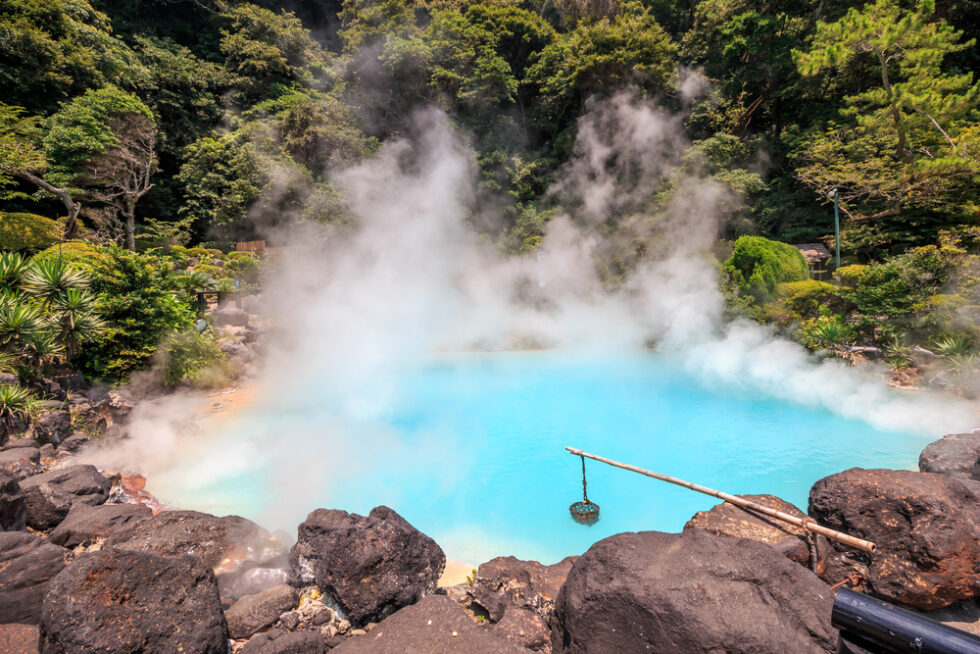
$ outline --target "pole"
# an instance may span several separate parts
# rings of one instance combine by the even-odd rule
[[[835,256],[835,270],[840,268],[840,252],[839,221],[839,216],[838,201],[839,193],[836,187],[833,192],[834,200],[835,231],[835,247],[836,251]]]
[[[677,478],[616,461],[570,447],[565,447],[571,454],[582,457],[587,457],[620,468],[716,497],[740,507],[775,518],[812,532],[871,554],[876,553],[876,546],[873,542],[851,536],[842,532],[819,525],[816,521],[809,517],[801,518],[736,496]]]

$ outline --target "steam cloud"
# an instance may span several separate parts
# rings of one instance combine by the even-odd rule
[[[453,441],[404,442],[384,424],[400,397],[397,379],[429,361],[434,353],[475,349],[504,349],[530,344],[570,350],[635,350],[650,344],[708,385],[739,388],[863,420],[876,427],[934,435],[975,427],[978,415],[968,403],[946,397],[900,394],[862,372],[831,361],[817,362],[800,346],[753,322],[724,323],[717,261],[710,253],[721,223],[739,202],[725,187],[681,162],[689,146],[682,134],[681,119],[625,94],[594,105],[581,121],[574,154],[549,193],[560,212],[551,222],[539,254],[509,258],[477,238],[465,221],[474,210],[477,169],[472,151],[442,113],[432,110],[418,114],[413,136],[387,144],[378,155],[333,176],[345,192],[357,229],[304,227],[291,234],[294,242],[265,286],[264,303],[271,322],[265,368],[259,378],[254,416],[280,415],[278,432],[290,434],[280,445],[272,434],[264,445],[235,445],[234,427],[222,436],[184,438],[160,415],[180,413],[171,406],[146,407],[134,420],[131,448],[118,454],[148,472],[153,489],[186,487],[218,463],[227,474],[246,473],[254,457],[268,460],[280,493],[316,493],[311,484],[355,478],[366,453],[383,450],[404,460],[452,457]],[[595,261],[640,241],[647,257],[612,291],[599,281]],[[319,421],[290,422],[295,412],[315,413]],[[294,440],[314,449],[298,454],[287,446]],[[650,209],[654,193],[667,193],[667,200]],[[698,93],[701,81],[692,75],[687,93]],[[294,525],[303,514],[283,516]]]

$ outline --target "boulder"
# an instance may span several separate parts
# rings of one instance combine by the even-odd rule
[[[232,603],[245,596],[260,593],[276,586],[289,583],[290,577],[288,558],[284,555],[273,559],[259,562],[253,561],[245,561],[233,571],[224,572],[218,576],[219,589],[223,602]]]
[[[489,632],[494,635],[505,639],[515,644],[528,649],[541,652],[551,652],[550,631],[547,622],[539,615],[529,610],[510,606],[500,621],[490,626]]]
[[[447,560],[442,550],[433,540],[416,529],[390,508],[379,505],[366,517],[337,510],[316,509],[299,525],[297,542],[290,552],[290,564],[295,575],[303,583],[313,583],[333,596],[353,624],[361,624],[413,603],[434,590]]]
[[[251,638],[239,652],[239,654],[323,654],[327,651],[324,637],[318,632],[307,631],[291,632],[280,629],[275,629],[264,633],[258,634]]]
[[[41,444],[50,443],[56,447],[74,432],[70,411],[59,409],[42,412],[32,424],[28,436]]]
[[[429,595],[414,605],[401,609],[383,621],[367,634],[354,636],[330,651],[335,654],[529,654],[529,650],[496,636],[477,626],[457,604],[447,597],[438,595]]]
[[[949,475],[955,477],[980,481],[980,430],[964,433],[946,435],[941,439],[930,444],[921,452],[918,463],[920,471]]]
[[[111,487],[110,481],[99,473],[93,465],[77,465],[47,472],[27,478],[19,484],[27,499],[28,526],[42,530],[50,529],[60,523],[75,504],[93,506],[105,503]]]
[[[88,444],[90,439],[86,434],[80,432],[76,432],[62,441],[58,447],[59,451],[75,454]]]
[[[0,416],[0,446],[5,445],[9,439],[19,434],[23,434],[29,427],[29,422],[30,418],[25,414],[6,414]]]
[[[758,514],[727,502],[722,502],[709,510],[696,513],[684,526],[684,532],[693,529],[702,529],[717,535],[751,539],[772,546],[788,558],[812,570],[809,532],[793,525]],[[773,495],[740,495],[739,497],[803,519],[808,517],[795,506]],[[821,575],[826,571],[827,560],[832,548],[824,536],[814,536],[817,551],[816,572]]]
[[[43,471],[43,467],[40,463],[40,452],[38,448],[24,447],[19,447],[11,449],[0,451],[0,469],[8,472],[17,479],[21,480],[31,476],[39,474]]]
[[[41,613],[40,634],[42,654],[80,654],[86,652],[104,654],[171,654],[178,651],[187,654],[226,654],[228,647],[228,634],[218,595],[217,583],[212,571],[197,558],[186,556],[166,557],[147,552],[124,551],[110,548],[81,556],[49,582]]]
[[[279,585],[257,594],[244,596],[232,605],[226,613],[226,618],[231,637],[236,639],[249,637],[261,630],[274,624],[282,613],[294,609],[299,601],[299,595],[295,588],[288,585]]]
[[[0,624],[0,652],[7,654],[38,654],[38,642],[39,632],[37,626],[12,623],[10,624]]]
[[[20,488],[17,478],[6,471],[0,469],[0,531],[14,531],[26,529],[27,507],[26,498]]]
[[[884,599],[918,609],[931,610],[942,608],[955,601],[980,595],[980,500],[959,480],[943,475],[907,471],[852,469],[818,480],[810,490],[809,514],[822,524],[849,534],[875,542],[878,548],[868,567],[868,586],[873,593]]]
[[[767,546],[751,540],[717,536],[699,529],[680,534],[649,532],[619,534],[597,542],[575,562],[558,597],[552,629],[552,644],[556,653],[575,654],[590,652],[658,652],[663,654],[703,652],[812,653],[835,652],[837,635],[830,623],[833,594],[829,587],[811,572]]]
[[[230,356],[245,359],[251,359],[251,353],[247,347],[242,343],[238,341],[228,341],[220,345],[221,351]]]
[[[219,575],[231,574],[247,561],[264,561],[282,556],[285,550],[285,544],[251,521],[238,516],[217,517],[209,514],[193,511],[164,511],[107,539],[106,545],[123,549],[147,551],[169,556],[188,554],[198,557]]]
[[[545,566],[535,561],[525,561],[509,556],[495,558],[479,566],[472,585],[468,590],[470,595],[487,613],[492,622],[496,622],[502,619],[510,606],[532,611],[546,620],[550,620],[558,593],[577,557],[571,556],[551,566]]]
[[[40,444],[36,441],[28,438],[12,438],[3,446],[2,450],[5,451],[18,448],[38,448]]]
[[[60,572],[65,567],[69,551],[26,532],[1,532],[0,537],[0,623],[21,623],[38,624],[46,582]]]
[[[66,547],[73,548],[80,545],[87,546],[101,538],[106,538],[114,534],[128,529],[152,516],[151,509],[143,504],[105,504],[97,506],[90,506],[79,504],[72,507],[63,521],[51,531],[49,538],[51,542]]]
[[[212,320],[217,327],[231,326],[238,327],[246,327],[249,322],[249,314],[245,311],[234,306],[224,306],[214,310],[211,314]]]

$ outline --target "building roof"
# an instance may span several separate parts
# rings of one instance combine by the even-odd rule
[[[802,244],[794,245],[801,253],[805,260],[809,263],[821,263],[825,262],[831,258],[831,253],[823,244],[817,243],[811,244]]]

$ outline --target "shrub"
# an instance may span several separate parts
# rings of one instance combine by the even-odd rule
[[[0,213],[0,250],[20,250],[37,251],[46,248],[60,240],[62,233],[62,227],[58,221],[39,215],[27,213]]]
[[[77,269],[84,272],[90,272],[93,268],[106,266],[111,260],[108,249],[85,241],[71,241],[58,245],[54,245],[35,255],[31,261],[39,264],[51,261],[56,261],[60,258]]]
[[[858,336],[856,330],[845,322],[840,315],[823,315],[803,321],[796,333],[797,340],[810,350],[816,350],[836,346],[853,344]]]
[[[835,279],[841,284],[845,286],[856,286],[861,280],[869,268],[867,265],[853,264],[854,265],[843,266],[837,269],[834,273]]]
[[[199,332],[192,328],[170,334],[165,340],[160,350],[159,358],[162,362],[163,384],[170,387],[183,383],[199,386],[210,386],[215,376],[205,372],[225,360],[226,356],[221,350],[212,331]]]
[[[230,259],[225,266],[226,273],[246,284],[255,284],[259,282],[260,268],[260,264],[255,258],[239,257],[234,259]]]
[[[203,263],[193,267],[193,271],[202,275],[215,279],[225,276],[223,268],[218,266]]]
[[[23,417],[35,413],[39,406],[38,400],[32,392],[26,388],[16,385],[4,384],[0,386],[0,417]]]
[[[742,236],[735,241],[733,255],[724,265],[725,270],[738,286],[741,291],[762,299],[772,296],[778,283],[808,280],[809,274],[807,263],[799,251],[790,245],[756,236]]]
[[[223,256],[223,252],[219,249],[198,247],[189,248],[185,251],[188,256],[197,258],[202,261],[210,261],[211,259],[220,258]]]
[[[252,252],[246,251],[232,251],[225,254],[225,259],[232,261],[240,259],[248,259],[257,260],[258,256]]]
[[[816,317],[819,313],[821,305],[835,313],[845,312],[847,303],[840,295],[840,289],[835,285],[814,280],[806,280],[794,282],[786,282],[776,285],[776,295],[785,306],[799,319]]]

